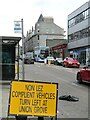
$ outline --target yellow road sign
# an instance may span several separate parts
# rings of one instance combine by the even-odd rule
[[[9,114],[13,115],[17,114],[20,115],[24,115],[41,116],[56,116],[57,106],[57,90],[58,84],[56,83],[51,84],[51,83],[36,82],[22,81],[12,81],[12,83],[10,95],[10,101]]]

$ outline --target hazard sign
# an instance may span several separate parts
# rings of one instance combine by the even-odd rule
[[[17,115],[15,114],[21,115],[25,115],[29,116],[27,115],[38,116],[56,116],[57,108],[57,97],[58,91],[57,93],[58,84],[56,83],[50,84],[52,83],[37,82],[33,81],[35,82],[25,81],[12,81],[11,89],[10,94],[10,99],[9,114],[12,115]]]

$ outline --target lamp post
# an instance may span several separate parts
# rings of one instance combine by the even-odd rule
[[[23,27],[23,19],[21,19],[22,29],[22,56],[23,60],[22,61],[22,72],[23,76],[22,74],[22,79],[23,81],[25,76],[24,73],[24,40]]]

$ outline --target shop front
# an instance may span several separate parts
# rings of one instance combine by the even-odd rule
[[[64,59],[66,57],[67,51],[67,44],[61,44],[63,45],[58,45],[51,48],[54,58],[59,58],[60,57]]]
[[[87,62],[90,57],[90,48],[81,48],[77,49],[74,49],[70,51],[70,54],[72,54],[74,59],[77,59],[80,63],[82,65],[87,65],[88,63]]]

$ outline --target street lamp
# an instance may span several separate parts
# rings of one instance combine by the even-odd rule
[[[22,59],[23,57],[22,64],[22,70],[23,76],[22,74],[22,79],[23,81],[25,76],[24,73],[24,40],[23,27],[23,19],[21,19],[22,29]]]

